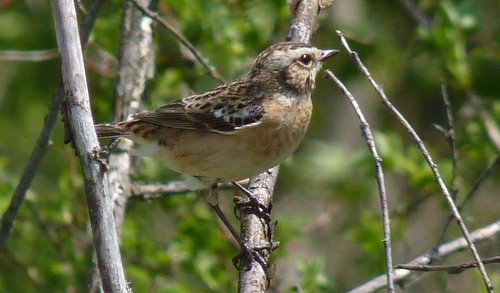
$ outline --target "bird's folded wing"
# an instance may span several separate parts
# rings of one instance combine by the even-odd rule
[[[226,92],[225,95],[214,95],[210,92],[205,95],[193,96],[171,102],[159,108],[155,111],[142,113],[135,115],[134,118],[145,122],[175,128],[188,129],[229,134],[233,133],[239,129],[258,124],[262,119],[264,115],[264,110],[261,104],[254,99],[245,99],[240,96],[235,95],[231,95]]]

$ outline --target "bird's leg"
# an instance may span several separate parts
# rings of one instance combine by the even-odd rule
[[[266,268],[266,262],[260,254],[255,250],[248,247],[241,237],[233,227],[225,215],[220,208],[218,201],[218,195],[217,184],[215,184],[210,187],[212,188],[202,191],[202,192],[208,202],[219,218],[237,241],[241,249],[242,253],[233,258],[233,263],[237,268],[237,259],[243,255],[257,261],[265,270]],[[247,263],[252,263],[250,262],[244,262]]]
[[[246,195],[247,199],[245,200],[239,199],[235,199],[234,205],[235,203],[234,211],[235,215],[239,220],[239,214],[237,211],[240,209],[249,209],[260,218],[262,218],[265,222],[267,224],[271,223],[271,218],[270,214],[272,207],[272,202],[269,207],[268,207],[260,203],[257,199],[253,193],[239,183],[237,182],[231,182]]]
[[[270,276],[269,267],[266,260],[272,251],[278,247],[279,243],[273,241],[273,237],[275,229],[275,223],[272,223],[270,213],[273,205],[270,202],[269,207],[259,202],[258,198],[250,191],[237,182],[232,182],[236,187],[242,191],[246,198],[235,197],[234,203],[235,205],[234,210],[235,216],[239,219],[242,212],[249,214],[254,214],[259,220],[266,235],[269,244],[259,247],[252,247],[252,250],[259,255],[258,261],[265,273],[268,282],[270,282]]]
[[[99,155],[101,159],[107,162],[109,161],[109,158],[111,154],[117,147],[121,140],[120,138],[114,138],[114,139],[109,142],[109,143],[101,148]]]

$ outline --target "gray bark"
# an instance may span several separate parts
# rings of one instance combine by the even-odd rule
[[[99,146],[90,109],[90,105],[77,21],[76,13],[73,1],[69,0],[52,0],[52,7],[58,44],[62,59],[63,79],[66,101],[66,117],[73,143],[82,166],[94,244],[103,287],[106,292],[127,292],[128,290],[122,265],[118,242],[112,210],[104,164],[99,159]]]

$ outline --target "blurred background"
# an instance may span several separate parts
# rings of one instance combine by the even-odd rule
[[[332,8],[320,15],[313,42],[317,47],[342,49],[335,30],[341,30],[393,102],[424,140],[450,189],[457,190],[457,201],[461,202],[478,177],[500,151],[500,2],[485,0],[420,0],[382,1],[336,0]],[[385,272],[380,211],[373,160],[360,133],[359,123],[348,102],[335,85],[320,74],[313,97],[315,110],[308,134],[298,151],[282,165],[275,193],[273,217],[278,223],[275,239],[281,243],[273,255],[276,271],[273,289],[277,292],[343,292]],[[85,197],[79,163],[71,148],[63,143],[63,126],[58,123],[49,149],[24,202],[5,247],[0,253],[0,292],[86,292],[92,275],[92,245]],[[235,292],[237,273],[230,259],[238,253],[206,203],[195,193],[183,193],[148,200],[133,198],[129,201],[121,241],[121,250],[128,279],[134,292]],[[0,212],[4,212],[34,145],[52,96],[60,81],[60,65],[50,6],[46,0],[0,0]],[[449,214],[449,209],[435,182],[430,170],[407,133],[382,104],[366,79],[361,76],[344,50],[324,65],[338,76],[355,95],[372,128],[383,163],[390,207],[394,263],[404,263],[434,247]],[[182,32],[228,80],[239,77],[248,71],[256,55],[269,45],[284,40],[287,34],[290,16],[286,1],[258,0],[249,1],[159,0],[159,13]],[[113,112],[113,89],[116,77],[123,1],[107,1],[95,25],[86,53],[86,64],[95,122],[111,121]],[[168,31],[158,26],[155,35],[157,53],[155,78],[144,97],[144,107],[149,110],[190,93],[206,91],[218,85]],[[461,213],[471,231],[499,220],[500,215],[500,173],[496,167]],[[470,270],[460,274],[426,273],[397,291],[406,292],[485,292],[478,270]],[[146,182],[166,182],[182,178],[153,160],[143,158],[132,180]],[[435,124],[448,127],[440,86],[442,80],[446,85],[454,118],[458,159],[454,170],[450,145],[445,134],[436,129]],[[500,255],[499,236],[477,245],[482,257]],[[236,191],[228,188],[222,192],[223,208],[237,227],[238,223],[232,216],[232,197]],[[472,260],[469,252],[464,250],[439,263],[458,263]],[[495,264],[486,266],[493,284],[500,288],[500,266]],[[42,61],[16,57],[6,51],[31,52],[30,56],[43,56]],[[462,236],[453,222],[445,241]],[[81,0],[87,9],[92,1]]]

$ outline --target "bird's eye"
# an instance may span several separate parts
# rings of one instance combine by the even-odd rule
[[[310,54],[304,54],[300,56],[299,60],[302,64],[306,66],[310,66],[312,63],[312,58]]]

